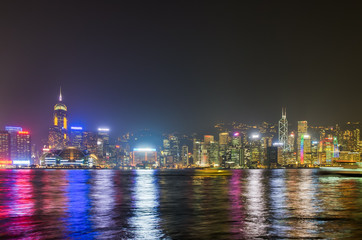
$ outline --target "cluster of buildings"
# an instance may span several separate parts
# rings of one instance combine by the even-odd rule
[[[67,107],[64,103],[60,92],[58,102],[54,105],[52,120],[47,141],[39,150],[31,142],[31,134],[20,127],[6,126],[4,130],[0,130],[0,167],[29,166],[71,168],[77,167],[126,168],[179,168],[202,167],[247,168],[302,167],[311,167],[331,165],[348,162],[348,163],[359,162],[361,158],[362,144],[360,137],[360,124],[349,122],[343,125],[338,125],[331,127],[309,126],[307,121],[298,121],[297,125],[291,128],[286,116],[286,110],[282,108],[282,116],[277,125],[264,122],[259,125],[249,125],[234,122],[230,124],[219,123],[215,125],[215,134],[200,136],[196,134],[187,135],[183,134],[168,134],[155,137],[150,131],[142,131],[135,133],[128,133],[115,138],[110,135],[110,129],[102,126],[95,131],[87,131],[81,126],[69,126],[68,113]]]

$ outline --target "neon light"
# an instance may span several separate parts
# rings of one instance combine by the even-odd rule
[[[79,127],[73,126],[70,128],[73,130],[83,130],[83,127]]]
[[[241,134],[239,132],[235,132],[234,135],[235,136],[239,136]]]
[[[301,153],[300,151],[301,159],[301,164],[304,164],[304,135],[302,135],[301,138]]]
[[[334,137],[333,144],[333,149],[334,147],[333,151],[333,155],[336,159],[337,158],[339,157],[339,153],[338,142],[337,137]]]
[[[26,135],[30,133],[27,131],[19,131],[18,134],[21,134]]]
[[[133,151],[146,152],[154,152],[157,150],[153,148],[134,148]]]
[[[54,126],[58,126],[58,119],[56,115],[54,117]]]
[[[281,146],[285,145],[281,142],[277,142],[272,144],[274,145],[272,146]]]
[[[13,160],[13,164],[18,165],[30,165],[30,160]]]
[[[0,165],[11,165],[12,163],[12,161],[10,160],[0,160]]]
[[[98,131],[103,132],[108,132],[111,130],[108,128],[98,128]]]
[[[67,119],[68,118],[64,117],[63,125],[64,129],[67,129]]]
[[[17,131],[22,131],[22,128],[21,127],[9,126],[5,126],[5,130],[8,131],[14,131],[19,132]]]

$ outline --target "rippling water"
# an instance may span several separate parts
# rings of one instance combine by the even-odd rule
[[[242,239],[265,238],[362,238],[362,178],[349,178],[318,176],[318,170],[302,169],[282,169],[268,170],[256,169],[254,170],[233,170],[231,176],[199,176],[192,170],[168,170],[162,171],[142,170],[130,171],[108,170],[0,170],[0,238],[34,239],[53,238],[82,239],[128,239]]]

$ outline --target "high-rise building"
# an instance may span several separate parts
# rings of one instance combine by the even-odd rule
[[[183,144],[181,151],[181,153],[182,165],[187,166],[189,165],[188,150],[188,146],[184,145]]]
[[[239,132],[235,132],[232,137],[231,143],[232,147],[241,147],[241,137]]]
[[[282,117],[279,121],[279,142],[283,144],[283,149],[285,152],[289,150],[288,141],[288,122],[286,116],[286,109],[284,108],[282,108]]]
[[[173,135],[171,135],[169,136],[170,148],[170,154],[172,157],[174,163],[179,163],[181,159],[180,154],[181,156],[180,147],[180,142],[178,137]]]
[[[94,132],[83,132],[82,141],[82,146],[91,154],[97,154],[97,134]]]
[[[195,139],[193,139],[193,163],[197,165],[200,165],[201,163],[201,142],[199,140]]]
[[[68,139],[68,126],[67,113],[67,109],[66,105],[62,102],[62,94],[60,89],[60,92],[58,102],[54,107],[53,118],[53,125],[50,127],[49,132],[48,144],[50,149],[62,149],[67,145]]]
[[[230,140],[229,133],[225,132],[221,133],[219,135],[219,144],[222,145],[226,145],[228,144]]]
[[[307,135],[308,126],[307,121],[298,121],[298,127],[297,146],[297,163],[300,164],[304,164],[305,148],[305,135]],[[308,139],[309,139],[310,142],[310,136]]]
[[[70,138],[70,146],[75,147],[79,149],[83,149],[83,145],[82,147],[83,141],[83,128],[78,126],[71,126],[70,129],[69,140]]]
[[[212,135],[204,135],[204,143],[208,145],[209,144],[211,143],[209,142],[214,142],[214,136]]]
[[[16,146],[16,136],[19,131],[22,131],[22,129],[21,127],[13,126],[6,126],[5,129],[10,135],[10,160],[11,160],[15,159],[17,154],[16,151],[17,147]]]
[[[0,166],[9,165],[13,164],[10,157],[11,153],[10,140],[10,136],[9,132],[5,131],[0,131]]]
[[[31,161],[31,137],[28,131],[19,131],[16,136],[16,158],[12,160],[14,165],[28,165],[32,164]]]
[[[97,154],[99,158],[107,159],[106,158],[108,154],[109,156],[109,141],[110,137],[109,132],[110,132],[109,128],[98,128],[97,148]]]

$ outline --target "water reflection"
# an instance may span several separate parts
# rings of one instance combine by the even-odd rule
[[[115,228],[114,216],[116,213],[114,212],[115,202],[115,188],[113,179],[114,171],[110,170],[101,170],[99,171],[93,171],[92,174],[93,179],[92,183],[91,196],[92,203],[91,218],[95,231],[103,234],[99,234],[98,237],[107,238],[114,238],[117,234],[117,228]]]
[[[247,203],[246,208],[246,220],[245,225],[246,223],[245,229],[248,233],[248,237],[257,237],[267,236],[266,232],[268,225],[266,221],[267,219],[266,205],[265,201],[263,180],[264,178],[263,169],[257,169],[252,171],[248,171],[246,191],[246,199]]]
[[[230,180],[229,198],[230,204],[230,212],[231,224],[230,231],[234,238],[237,239],[241,239],[245,238],[246,235],[245,230],[245,208],[242,197],[243,189],[244,191],[241,181],[244,172],[240,170],[235,170],[237,171],[234,171]]]
[[[291,230],[293,228],[286,223],[284,219],[289,218],[290,214],[285,206],[286,206],[286,197],[285,174],[285,170],[281,169],[276,169],[270,172],[269,189],[269,198],[270,222],[271,223],[270,230],[270,236],[286,236],[286,232]]]
[[[318,176],[318,170],[297,169],[256,170],[234,170],[231,176],[216,176],[198,175],[192,170],[155,171],[147,170],[128,171],[108,170],[0,170],[0,238],[14,239],[42,239],[46,238],[63,239],[178,239],[246,239],[269,238],[273,239],[312,238],[333,239],[338,238],[359,239],[362,235],[362,179]]]
[[[11,217],[16,219],[13,224],[9,226],[8,230],[11,235],[19,237],[24,237],[31,233],[33,230],[34,225],[32,216],[34,212],[33,189],[31,182],[32,175],[30,170],[22,171],[15,175],[12,183],[10,193],[11,191],[10,210],[9,212]],[[33,234],[29,236],[35,237]]]
[[[159,216],[158,209],[159,205],[158,196],[158,188],[156,184],[155,174],[155,170],[138,170],[136,174],[133,193],[134,195],[133,216],[130,220],[130,223],[135,239],[159,239],[163,236],[162,232],[159,227]]]
[[[67,199],[66,217],[64,220],[66,224],[66,228],[67,236],[71,238],[92,238],[96,234],[92,230],[92,226],[91,221],[89,217],[89,212],[91,207],[89,195],[90,191],[90,187],[88,183],[91,176],[89,171],[79,170],[74,171],[67,171],[65,176],[66,182],[65,195]]]

